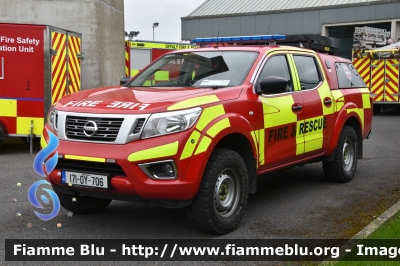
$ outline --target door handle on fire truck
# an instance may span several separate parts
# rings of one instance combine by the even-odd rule
[[[292,110],[298,112],[296,111],[301,111],[302,110],[302,106],[300,105],[293,105],[292,108]]]
[[[331,105],[332,104],[332,100],[330,98],[326,98],[325,100],[324,98],[324,104],[327,105]]]

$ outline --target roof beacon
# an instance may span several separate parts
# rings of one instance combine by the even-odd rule
[[[269,42],[270,45],[275,45],[277,40],[285,40],[287,36],[283,35],[275,34],[273,35],[263,35],[247,36],[243,36],[221,37],[217,37],[199,38],[195,38],[190,41],[193,43],[199,44],[212,43],[227,43],[248,42],[258,42],[262,41]]]

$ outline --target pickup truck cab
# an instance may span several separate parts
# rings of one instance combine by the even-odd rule
[[[189,49],[168,53],[149,65],[124,85],[86,90],[69,95],[61,99],[51,108],[40,145],[46,148],[51,133],[59,138],[57,166],[47,178],[57,193],[64,208],[75,213],[91,213],[103,210],[113,200],[140,202],[173,208],[186,207],[189,221],[202,231],[214,234],[226,234],[237,227],[245,212],[249,193],[256,193],[258,175],[293,166],[322,161],[326,179],[337,182],[348,182],[355,176],[358,159],[362,158],[363,142],[371,133],[372,116],[370,92],[349,60],[301,48],[277,46],[217,46],[208,48]]]

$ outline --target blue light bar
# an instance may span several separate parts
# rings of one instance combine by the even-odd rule
[[[228,42],[232,42],[253,41],[272,41],[285,40],[287,36],[283,35],[276,34],[272,35],[264,35],[246,36],[242,36],[222,37],[216,37],[200,38],[196,38],[192,39],[192,43],[212,43],[223,42],[221,43]]]

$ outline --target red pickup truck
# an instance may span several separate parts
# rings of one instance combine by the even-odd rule
[[[173,208],[186,207],[189,221],[202,231],[215,234],[224,234],[236,229],[245,212],[248,194],[256,192],[258,175],[293,166],[321,161],[327,179],[337,182],[349,182],[356,173],[357,161],[363,156],[363,140],[371,136],[372,114],[370,92],[349,60],[301,48],[277,46],[216,46],[208,48],[189,49],[168,53],[146,67],[124,85],[86,90],[65,96],[51,108],[41,142],[42,148],[48,144],[50,131],[59,138],[57,166],[48,178],[59,197],[63,207],[72,212],[84,214],[98,212],[107,207],[112,200],[123,200]]]

